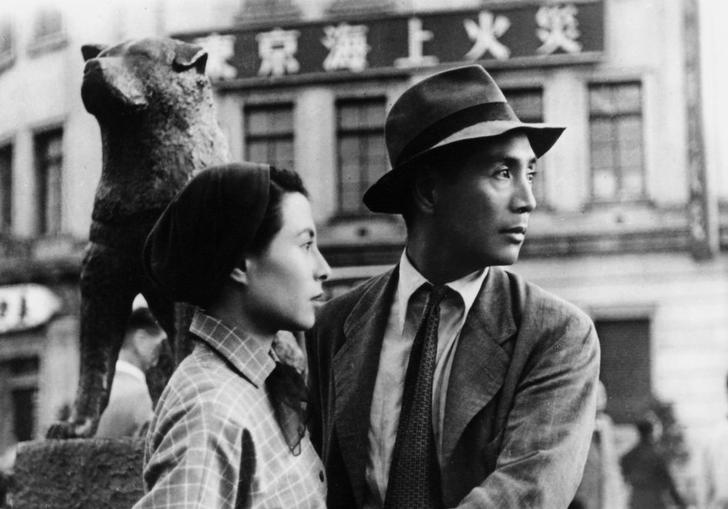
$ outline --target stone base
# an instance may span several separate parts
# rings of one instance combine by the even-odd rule
[[[19,443],[14,471],[14,484],[12,498],[13,509],[129,509],[143,494],[142,474],[143,456],[143,439],[99,439],[45,440]]]

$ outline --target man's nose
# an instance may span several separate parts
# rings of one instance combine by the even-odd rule
[[[532,212],[536,207],[537,203],[533,192],[532,183],[526,176],[516,179],[515,186],[511,202],[512,202],[512,208],[519,213],[525,213]]]

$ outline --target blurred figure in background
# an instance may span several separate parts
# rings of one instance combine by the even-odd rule
[[[701,507],[708,509],[728,509],[728,416],[726,416],[715,428],[710,434],[699,457],[701,473],[699,477],[700,487],[699,492]],[[726,380],[726,390],[728,395],[728,374]]]
[[[108,404],[100,419],[96,437],[114,438],[126,436],[142,436],[153,415],[153,407],[144,372],[157,363],[166,335],[146,306],[146,302],[135,300],[134,308],[127,324],[124,341],[116,364],[115,373]]]
[[[682,508],[686,507],[685,503],[677,489],[675,483],[669,470],[667,462],[655,447],[654,427],[652,422],[646,418],[637,423],[637,428],[639,435],[639,443],[621,458],[622,472],[627,483],[631,486],[630,509],[664,509],[671,507],[669,500],[671,499],[677,507]]]
[[[626,505],[625,489],[620,469],[619,462],[615,446],[614,427],[612,419],[606,412],[607,394],[604,385],[599,380],[597,396],[597,412],[594,431],[582,479],[574,499],[568,509],[625,509]]]

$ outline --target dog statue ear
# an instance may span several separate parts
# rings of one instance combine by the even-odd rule
[[[81,46],[81,52],[85,62],[89,60],[97,57],[100,52],[107,48],[107,45],[96,44],[86,44]]]
[[[184,71],[193,67],[194,67],[199,74],[204,74],[208,55],[207,51],[201,47],[193,44],[183,42],[179,42],[176,47],[175,53],[175,57],[173,61],[173,69],[180,71]]]

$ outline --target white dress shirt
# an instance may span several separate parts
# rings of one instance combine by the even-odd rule
[[[398,282],[383,339],[372,400],[368,437],[369,455],[365,473],[367,489],[365,508],[382,508],[385,497],[392,454],[395,443],[401,408],[405,376],[412,344],[424,311],[424,293],[418,292],[412,300],[413,294],[427,281],[410,262],[405,251],[400,258]],[[488,270],[483,269],[446,284],[452,291],[441,302],[436,364],[433,385],[433,427],[438,457],[441,463],[441,441],[448,382],[458,338],[466,317],[480,290]]]

